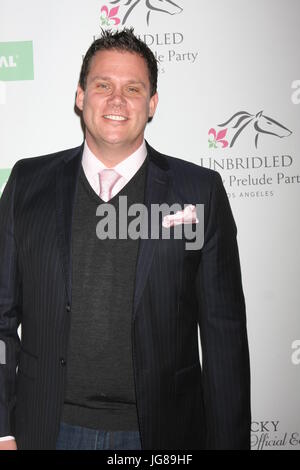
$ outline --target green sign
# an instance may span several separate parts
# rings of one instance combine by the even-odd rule
[[[10,81],[33,80],[34,78],[33,51],[33,45],[32,41],[24,41],[22,42],[0,42],[0,81]]]
[[[12,169],[0,169],[0,198],[1,196],[3,191],[10,174],[11,170]]]

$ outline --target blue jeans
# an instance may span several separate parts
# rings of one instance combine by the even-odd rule
[[[56,445],[56,450],[141,450],[141,446],[140,435],[138,431],[108,431],[98,430],[77,426],[70,425],[65,423],[61,423],[58,439]]]

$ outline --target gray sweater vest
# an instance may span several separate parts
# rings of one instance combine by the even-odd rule
[[[72,233],[72,302],[71,325],[67,366],[67,382],[62,420],[69,424],[110,431],[138,430],[138,426],[132,356],[132,315],[136,268],[139,240],[125,239],[118,239],[118,229],[116,239],[100,240],[96,235],[96,225],[101,219],[96,213],[96,208],[104,202],[98,197],[89,184],[82,169],[81,170],[74,210]],[[118,215],[119,196],[127,196],[127,205],[144,202],[144,193],[146,173],[148,161],[146,159],[142,166],[125,187],[108,202],[115,207]],[[133,219],[128,216],[128,223]]]

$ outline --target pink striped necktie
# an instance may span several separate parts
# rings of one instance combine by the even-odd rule
[[[111,197],[112,190],[117,181],[121,178],[121,175],[118,173],[113,169],[104,169],[99,173],[100,187],[100,195],[99,193],[100,198],[106,202],[110,200],[112,196]]]

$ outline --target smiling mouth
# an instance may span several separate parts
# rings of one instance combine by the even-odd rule
[[[106,119],[107,119],[115,121],[126,121],[128,118],[124,116],[118,115],[106,115],[102,116]]]

